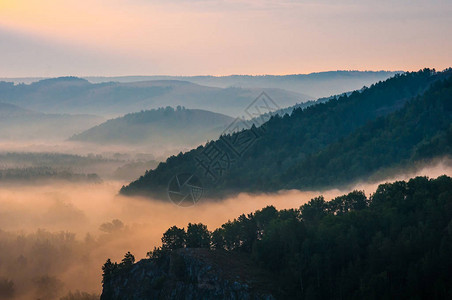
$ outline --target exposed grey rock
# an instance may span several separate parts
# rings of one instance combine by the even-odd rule
[[[104,285],[101,300],[133,300],[156,299],[182,299],[186,300],[209,299],[235,299],[254,300],[261,299],[270,300],[275,299],[270,292],[253,288],[253,279],[244,279],[237,275],[231,280],[230,275],[218,266],[211,263],[208,257],[212,252],[205,249],[180,249],[158,260],[143,259],[128,269],[115,272]],[[206,254],[207,258],[199,254]]]

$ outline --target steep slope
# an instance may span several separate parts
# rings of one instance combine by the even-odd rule
[[[216,139],[221,133],[234,119],[228,116],[203,110],[193,109],[187,109],[179,107],[176,110],[170,107],[153,110],[145,111],[137,113],[128,114],[122,117],[110,120],[79,134],[72,137],[70,140],[104,144],[114,144],[131,145],[129,144],[168,146],[193,146],[211,139]]]
[[[159,80],[127,83],[111,82],[92,84],[84,79],[73,77],[62,77],[43,80],[28,85],[22,84],[16,85],[6,82],[0,82],[0,101],[17,105],[30,109],[51,113],[91,114],[93,113],[111,117],[148,109],[169,106],[184,106],[188,108],[204,109],[234,116],[242,112],[262,91],[266,91],[281,107],[289,106],[313,98],[306,95],[274,88],[220,88],[203,86],[185,81],[169,80]]]
[[[310,106],[327,102],[333,99],[343,96],[348,96],[353,92],[346,92],[348,93],[343,93],[339,95],[332,95],[334,96],[320,98],[316,100],[311,100],[296,104],[288,107],[282,108],[272,111],[263,113],[260,115],[251,119],[252,120],[246,121],[250,124],[255,124],[255,126],[258,126],[269,120],[273,116],[278,115],[282,117],[287,114],[290,115],[294,110],[299,109],[304,109]],[[244,125],[243,128],[247,128]]]
[[[331,173],[325,178],[299,171],[312,163],[311,170],[324,165],[315,162],[312,157],[330,146],[331,153],[349,143],[346,139],[354,139],[352,134],[370,122],[382,122],[379,118],[390,114],[406,106],[417,111],[417,105],[422,105],[414,101],[406,103],[411,98],[424,93],[436,81],[450,77],[452,70],[437,73],[428,69],[399,75],[358,92],[303,109],[296,109],[290,116],[274,117],[261,128],[253,129],[224,138],[176,157],[171,157],[154,170],[148,172],[138,180],[121,189],[121,193],[128,195],[138,194],[164,198],[168,182],[176,174],[184,172],[197,174],[208,189],[211,198],[241,191],[274,191],[285,188],[301,188],[331,185],[337,182],[333,179],[348,170],[349,165],[343,164],[336,168],[342,173]],[[212,176],[212,168],[206,171],[204,157],[212,148],[223,149],[227,164],[223,164],[223,174],[213,173],[217,177]],[[240,157],[224,145],[224,141],[231,143],[239,137],[255,132],[260,136]],[[347,181],[364,170],[372,171],[383,166],[389,166],[404,156],[396,156],[395,161],[379,164],[378,160],[371,169],[364,165],[352,176],[346,177]],[[431,130],[424,132],[432,135],[438,134],[444,128],[432,126]],[[397,146],[406,147],[403,153],[412,153],[414,144],[401,144]],[[351,150],[343,160],[350,159],[355,153]],[[384,136],[390,132],[390,128],[386,127],[380,135]],[[440,86],[434,86],[430,93],[434,93],[434,89],[444,89]],[[447,91],[442,91],[445,93],[443,101],[448,101]],[[435,108],[435,113],[443,114],[441,109]],[[398,118],[398,113],[387,118]],[[445,112],[444,119],[448,120],[449,116]],[[410,117],[417,118],[416,114],[410,114]],[[336,156],[343,155],[337,151]],[[339,178],[338,183],[345,182]],[[385,142],[392,143],[392,139]],[[428,121],[433,121],[431,117]]]
[[[159,260],[142,260],[133,265],[125,266],[120,266],[104,277],[101,300],[140,299],[237,299],[270,300],[275,299],[271,292],[274,287],[270,273],[256,266],[248,256],[237,253],[215,253],[206,249],[181,249]]]
[[[287,188],[318,187],[322,186],[343,184],[355,179],[367,180],[368,176],[379,169],[398,165],[402,166],[415,161],[451,154],[452,138],[452,77],[444,81],[435,82],[426,93],[413,99],[400,110],[385,117],[380,118],[363,126],[346,138],[329,146],[325,149],[292,167],[281,177],[280,182],[287,182]]]
[[[26,109],[7,103],[0,103],[0,137],[3,141],[36,140],[63,140],[73,134],[89,128],[102,122],[104,119],[94,115],[80,115],[58,114],[46,114]]]

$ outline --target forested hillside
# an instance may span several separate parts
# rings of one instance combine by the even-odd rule
[[[144,111],[128,114],[122,117],[109,120],[72,137],[71,140],[87,142],[99,144],[119,144],[128,145],[133,144],[150,145],[162,147],[169,146],[193,146],[211,139],[218,137],[227,125],[235,119],[225,115],[197,109],[186,109],[180,106],[175,109],[171,107],[162,108]]]
[[[187,228],[170,227],[162,236],[162,246],[149,252],[150,263],[158,265],[163,274],[152,273],[143,280],[138,280],[131,274],[143,274],[142,265],[134,265],[129,252],[119,265],[108,260],[104,267],[104,296],[113,292],[112,283],[120,281],[121,285],[114,285],[119,292],[117,299],[127,295],[120,292],[130,290],[133,284],[139,287],[133,290],[135,294],[152,293],[163,299],[170,299],[170,295],[165,293],[164,286],[189,287],[191,283],[188,271],[185,276],[170,276],[178,270],[183,275],[187,260],[176,260],[178,253],[196,253],[200,256],[225,260],[232,259],[234,254],[245,253],[252,268],[261,267],[270,272],[259,281],[250,281],[255,285],[271,282],[271,286],[277,286],[273,295],[280,299],[450,299],[452,295],[452,280],[450,274],[452,267],[452,179],[444,175],[435,179],[420,177],[409,180],[383,184],[368,198],[363,191],[355,191],[328,201],[320,195],[298,209],[276,210],[272,205],[247,215],[242,215],[211,232],[202,224],[188,224]],[[224,273],[237,272],[232,262],[218,264]],[[168,261],[172,262],[173,273],[165,273],[164,268]],[[224,292],[221,288],[212,289],[208,292],[217,292],[219,299]],[[211,249],[208,255],[194,247]],[[249,279],[237,275],[237,281]],[[180,251],[181,248],[194,248],[189,251]],[[203,267],[209,270],[210,264]]]
[[[387,116],[378,119],[363,126],[346,138],[331,145],[318,153],[314,154],[292,167],[281,177],[281,181],[288,181],[287,187],[318,187],[345,183],[358,178],[366,180],[368,175],[377,170],[386,167],[399,165],[402,167],[410,163],[443,155],[452,154],[452,77],[447,80],[435,82],[425,94],[417,97],[405,105],[403,109]]]
[[[450,112],[452,97],[450,69],[442,72],[425,69],[418,72],[408,72],[378,83],[368,88],[303,109],[295,109],[291,115],[275,116],[261,127],[227,136],[186,153],[171,157],[154,170],[148,172],[138,180],[121,189],[121,193],[127,195],[140,194],[163,198],[169,180],[175,175],[182,172],[197,174],[208,189],[210,197],[217,197],[236,192],[274,191],[287,188],[304,188],[334,186],[347,183],[356,178],[365,178],[379,169],[444,154],[448,148],[438,149],[434,145],[447,144],[448,132],[452,120]],[[247,151],[238,156],[226,149],[223,155],[227,163],[220,174],[214,179],[210,170],[200,167],[199,158],[204,156],[213,148],[222,149],[224,140],[234,141],[251,132],[257,136]]]

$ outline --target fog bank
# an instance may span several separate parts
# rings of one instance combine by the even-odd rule
[[[101,267],[107,258],[119,261],[126,251],[131,251],[138,260],[145,257],[147,251],[152,250],[154,246],[159,246],[162,233],[171,226],[185,227],[189,222],[202,222],[212,230],[244,213],[249,213],[272,204],[278,209],[297,208],[311,199],[321,194],[328,200],[355,189],[364,190],[368,195],[374,192],[379,183],[407,179],[416,175],[424,175],[435,177],[445,174],[451,176],[452,168],[449,162],[442,161],[434,165],[412,173],[396,176],[380,182],[370,184],[358,183],[344,190],[308,191],[282,191],[278,193],[255,195],[243,194],[221,201],[211,201],[202,198],[195,207],[183,208],[170,203],[139,198],[129,198],[116,195],[123,182],[107,181],[101,184],[66,184],[58,183],[41,186],[0,186],[0,294],[3,279],[14,281],[17,299],[28,299],[32,298],[57,299],[70,291],[80,290],[92,293],[101,293]]]

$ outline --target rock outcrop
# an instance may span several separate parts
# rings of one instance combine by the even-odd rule
[[[256,268],[249,259],[236,255],[202,249],[182,249],[172,252],[159,259],[144,259],[124,270],[119,270],[110,276],[104,283],[101,300],[179,299],[275,299],[271,291],[272,282],[264,282],[271,277],[260,269]]]

